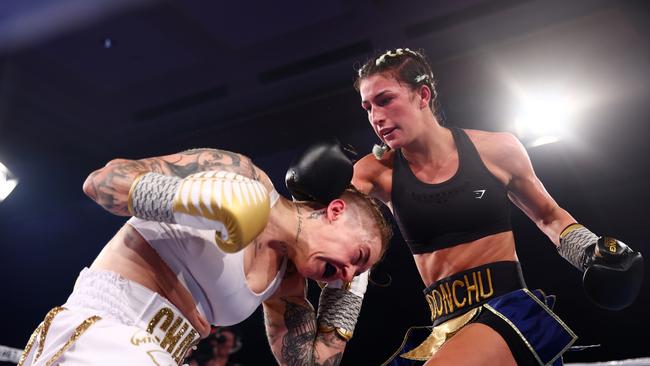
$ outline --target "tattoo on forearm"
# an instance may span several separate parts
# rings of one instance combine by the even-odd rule
[[[316,321],[313,309],[296,304],[289,301],[285,301],[285,310],[284,319],[287,330],[287,332],[283,338],[282,347],[282,356],[288,365],[302,366],[311,364],[313,359],[314,345],[314,341],[316,334]]]
[[[339,338],[333,333],[317,333],[315,314],[312,308],[285,300],[285,306],[284,321],[287,331],[282,340],[282,348],[281,352],[284,360],[288,365],[295,366],[313,365],[316,366],[336,366],[341,362],[343,351],[338,352],[322,362],[314,342],[316,338],[326,346],[330,348],[340,348],[345,346],[345,342]]]
[[[322,343],[328,347],[339,347],[344,346],[345,342],[343,339],[338,336],[337,336],[335,332],[329,332],[325,333],[319,332],[317,336],[317,339]]]
[[[343,352],[339,352],[326,360],[322,363],[315,363],[316,366],[334,366],[339,365],[341,361],[343,356]]]

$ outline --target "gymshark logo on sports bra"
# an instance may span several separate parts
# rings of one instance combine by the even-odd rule
[[[475,198],[477,199],[481,199],[486,191],[487,190],[483,189],[481,190],[474,190],[473,193],[475,194]]]

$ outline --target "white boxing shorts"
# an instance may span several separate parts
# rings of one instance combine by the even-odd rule
[[[63,306],[52,309],[31,336],[18,365],[64,365],[68,366],[95,365],[101,366],[128,365],[180,365],[189,349],[198,343],[200,335],[174,305],[158,294],[113,272],[92,270],[85,268],[80,274],[74,289],[67,301]]]

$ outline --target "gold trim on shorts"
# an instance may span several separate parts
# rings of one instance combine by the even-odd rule
[[[34,362],[40,358],[44,348],[46,338],[53,320],[59,313],[67,309],[63,307],[56,307],[48,312],[44,320],[31,335],[27,344],[18,362],[17,366],[22,366],[27,358],[32,348],[37,337],[39,341],[35,357],[34,358]],[[61,357],[64,352],[71,347],[78,338],[92,325],[102,318],[96,315],[84,320],[80,325],[76,327],[73,333],[63,346],[46,362],[46,366],[50,366]]]
[[[570,335],[572,338],[562,350],[545,365],[547,365],[551,364],[567,350],[578,338],[576,334],[544,303],[527,289],[523,289],[524,292],[541,306],[543,310],[553,317]],[[533,347],[515,325],[504,315],[486,303],[484,307],[489,310],[507,323],[518,335],[528,348],[540,365],[544,365],[543,361],[541,359]]]
[[[424,361],[428,360],[441,348],[444,343],[452,337],[463,327],[475,318],[480,312],[481,307],[477,307],[459,316],[446,321],[432,328],[431,334],[419,345],[413,349],[400,355],[400,357],[411,360]]]

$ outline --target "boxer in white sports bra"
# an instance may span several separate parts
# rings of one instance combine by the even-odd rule
[[[390,231],[375,203],[357,191],[348,190],[325,206],[309,202],[293,202],[277,195],[268,176],[243,155],[214,149],[195,149],[176,154],[138,160],[116,159],[91,174],[84,184],[84,192],[112,214],[132,217],[107,244],[89,268],[82,269],[67,303],[50,311],[28,341],[20,365],[105,365],[126,364],[177,365],[182,362],[188,349],[210,332],[210,325],[232,325],[247,319],[263,302],[267,335],[274,355],[280,364],[338,364],[354,328],[367,282],[368,269],[380,259],[388,243]],[[328,283],[322,292],[317,314],[306,298],[306,278]]]

